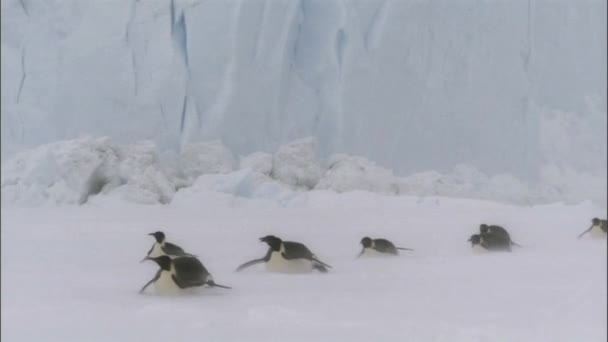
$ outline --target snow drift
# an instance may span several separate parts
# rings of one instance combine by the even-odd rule
[[[3,203],[30,206],[45,204],[85,204],[94,197],[98,203],[104,197],[118,197],[130,202],[149,204],[168,204],[177,196],[181,202],[201,192],[213,191],[227,193],[237,197],[262,198],[285,204],[302,192],[320,190],[330,190],[336,192],[365,191],[387,195],[440,196],[488,199],[519,204],[531,204],[564,201],[572,203],[591,200],[600,205],[606,205],[606,177],[564,172],[558,168],[546,168],[543,181],[536,183],[525,182],[508,174],[486,175],[470,165],[460,164],[448,173],[433,171],[413,174],[403,177],[395,176],[393,172],[359,156],[336,154],[326,159],[317,157],[314,138],[301,139],[282,146],[272,154],[259,152],[237,159],[229,149],[218,141],[201,142],[185,146],[181,155],[159,153],[152,142],[146,141],[128,145],[116,144],[108,138],[86,138],[57,142],[20,153],[2,164],[1,188]]]

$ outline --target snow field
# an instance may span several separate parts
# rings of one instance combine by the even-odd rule
[[[142,206],[115,200],[75,207],[2,208],[2,339],[25,341],[40,340],[51,341],[161,341],[167,338],[183,341],[367,341],[371,340],[456,341],[605,341],[606,337],[606,241],[576,238],[590,223],[590,217],[606,215],[605,211],[587,202],[575,206],[560,204],[524,207],[480,201],[433,197],[385,196],[359,191],[340,194],[318,190],[300,193],[288,201],[246,198],[210,191],[200,191],[166,205]],[[136,292],[156,273],[154,263],[138,263],[154,241],[147,233],[161,229],[165,231],[169,240],[198,255],[217,281],[234,289],[203,289],[196,295],[163,298],[151,291],[139,296]],[[329,274],[286,275],[266,273],[262,265],[237,273],[233,272],[240,263],[263,255],[267,247],[257,239],[271,233],[283,238],[305,243],[319,258],[333,266]],[[482,222],[503,224],[522,247],[509,254],[473,255],[466,240]],[[354,259],[360,250],[359,239],[365,235],[388,238],[395,243],[416,249],[397,258]]]

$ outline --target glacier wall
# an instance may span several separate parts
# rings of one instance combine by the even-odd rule
[[[545,164],[606,177],[606,0],[453,1],[407,0],[102,0],[4,0],[1,7],[2,23],[2,159],[17,151],[53,141],[78,137],[84,134],[109,136],[122,144],[149,138],[162,148],[178,150],[187,142],[220,139],[234,152],[244,155],[254,151],[273,151],[283,143],[305,136],[317,137],[320,156],[338,152],[362,155],[401,174],[430,170],[446,171],[464,161],[489,174],[508,172],[528,181],[540,178]]]

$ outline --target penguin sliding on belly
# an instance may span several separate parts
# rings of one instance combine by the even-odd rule
[[[472,249],[475,254],[483,254],[489,252],[500,251],[507,252],[511,252],[511,246],[510,242],[504,239],[495,237],[491,235],[485,234],[474,234],[468,240],[471,244]]]
[[[280,238],[270,235],[263,237],[259,241],[267,243],[269,247],[268,251],[264,257],[259,259],[255,259],[240,265],[237,269],[237,272],[256,264],[265,263],[267,271],[282,273],[308,273],[315,269],[325,274],[331,266],[324,263],[317,259],[315,255],[304,245],[298,242],[286,241],[282,241]]]
[[[184,251],[182,248],[174,244],[167,242],[165,235],[162,231],[156,231],[158,232],[147,234],[155,237],[156,241],[148,252],[146,257],[140,261],[142,262],[149,258],[153,258],[158,257],[163,255],[167,255],[171,257],[182,256],[192,256]]]
[[[500,226],[496,225],[492,225],[480,224],[480,234],[486,237],[491,240],[496,240],[494,239],[503,240],[508,242],[509,246],[515,246],[520,247],[522,246],[514,242],[513,242],[509,234],[506,229]]]
[[[593,218],[591,227],[586,230],[579,235],[578,238],[579,239],[584,235],[587,233],[590,233],[591,237],[595,239],[605,239],[607,236],[608,225],[608,221],[606,220],[601,220],[598,218]]]
[[[156,293],[162,295],[167,295],[178,294],[188,288],[199,287],[205,285],[230,289],[230,287],[222,285],[216,284],[211,275],[197,258],[192,256],[183,256],[172,259],[168,256],[165,255],[157,257],[147,257],[143,260],[152,260],[157,263],[160,268],[152,280],[151,280],[143,286],[139,293],[143,293],[150,284],[154,284]]]
[[[361,241],[363,248],[358,257],[365,256],[395,256],[399,255],[399,250],[406,250],[413,251],[413,249],[401,247],[397,247],[390,241],[382,238],[376,239],[372,239],[368,237],[364,237]]]

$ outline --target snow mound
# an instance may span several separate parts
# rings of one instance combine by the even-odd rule
[[[249,168],[226,174],[208,174],[200,176],[191,187],[186,188],[179,191],[174,198],[174,202],[178,203],[191,202],[200,202],[199,198],[207,198],[209,192],[218,192],[241,198],[251,198],[267,200],[280,205],[288,205],[294,198],[298,197],[299,193],[294,191],[288,186]]]
[[[146,204],[167,204],[172,202],[175,195],[184,192],[179,197],[183,200],[202,191],[229,194],[234,197],[268,199],[284,205],[307,190],[328,190],[340,193],[352,191],[364,191],[387,195],[438,196],[484,199],[524,205],[557,202],[575,203],[590,199],[601,206],[606,206],[606,176],[593,173],[585,173],[559,164],[545,164],[537,183],[526,183],[509,174],[488,175],[467,164],[458,164],[452,171],[445,173],[431,171],[400,177],[362,157],[343,154],[336,154],[330,157],[324,170],[316,154],[316,141],[311,138],[297,140],[282,147],[274,154],[258,152],[242,157],[237,164],[231,151],[218,141],[196,143],[185,146],[181,154],[169,151],[159,153],[154,142],[144,141],[129,145],[115,145],[107,138],[85,137],[41,146],[21,153],[3,163],[1,183],[2,197],[5,203],[22,206],[35,206],[45,204],[85,204],[95,197],[94,203],[100,204],[106,202],[102,197],[116,197],[127,202]]]
[[[119,165],[119,172],[121,183],[124,184],[124,189],[121,189],[123,198],[129,201],[145,204],[151,204],[160,203],[165,204],[170,202],[172,197],[176,190],[176,186],[164,172],[159,159],[155,144],[150,141],[145,141],[123,147],[117,147],[121,161]]]
[[[109,138],[94,138],[86,137],[79,139],[59,142],[41,146],[32,150],[20,153],[2,165],[2,177],[1,184],[3,201],[24,205],[38,205],[47,202],[66,204],[84,204],[89,197],[100,192],[116,178],[115,172],[119,157],[116,152],[109,144]]]
[[[457,164],[452,171],[446,174],[441,174],[435,171],[423,172],[400,178],[399,183],[400,192],[404,194],[408,194],[420,196],[440,196],[488,199],[500,200],[512,203],[522,204],[526,204],[530,202],[534,196],[528,186],[509,174],[500,174],[489,177],[472,166],[467,164]]]
[[[322,178],[314,189],[322,189],[333,190],[337,192],[343,192],[357,190],[361,190],[385,194],[399,194],[399,184],[398,180],[391,171],[378,166],[374,163],[362,157],[351,156],[343,154],[335,154],[330,159],[328,168]]]
[[[99,194],[122,194],[123,198],[129,201],[141,203],[169,203],[175,191],[175,186],[162,170],[154,144],[150,142],[143,142],[127,146],[118,146],[111,144],[110,139],[105,137],[101,138],[84,137],[79,139],[64,141],[42,146],[20,154],[3,164],[2,169],[2,198],[9,203],[20,205],[40,205],[45,203],[60,204],[84,204],[93,196]]]
[[[316,140],[311,137],[299,139],[280,147],[273,157],[272,177],[297,189],[304,189],[308,190],[314,188],[321,178],[322,170],[320,163],[316,156]]]
[[[191,143],[184,146],[179,157],[179,167],[184,177],[191,183],[200,175],[207,174],[228,173],[234,170],[235,159],[231,151],[221,142],[217,141]]]
[[[240,159],[239,168],[244,169],[249,168],[254,171],[268,176],[271,174],[273,166],[273,158],[271,154],[262,152],[255,152]]]

